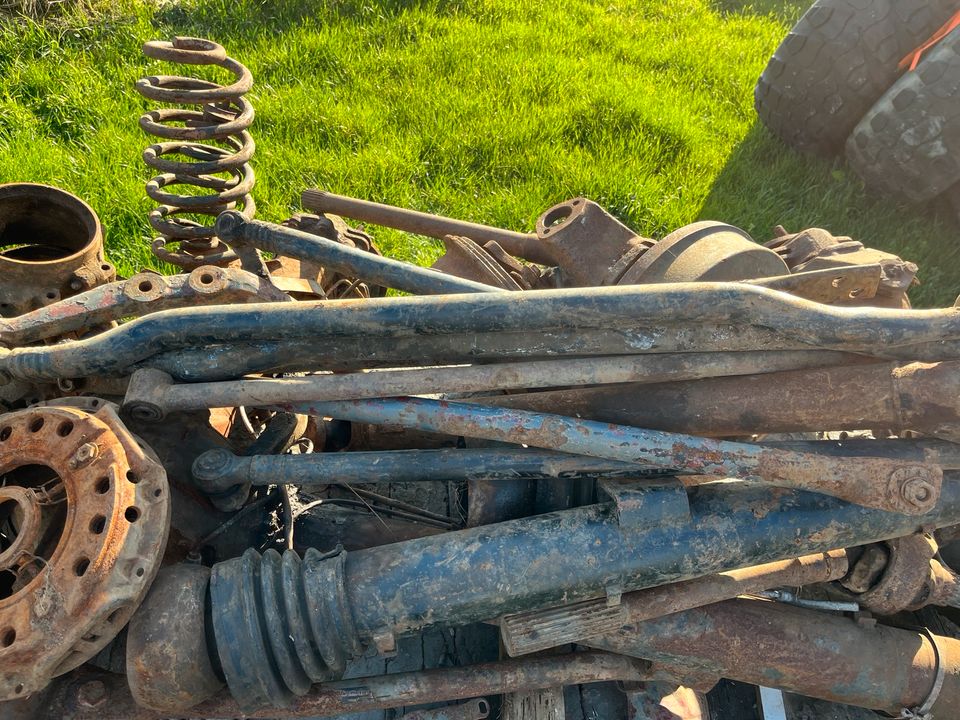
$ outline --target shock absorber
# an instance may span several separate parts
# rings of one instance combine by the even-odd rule
[[[237,259],[235,253],[216,237],[212,222],[199,222],[196,218],[204,216],[216,217],[222,210],[237,209],[248,219],[255,215],[255,204],[251,194],[256,180],[250,162],[256,146],[248,130],[254,118],[253,108],[244,96],[252,86],[252,75],[244,65],[227,56],[223,47],[209,40],[178,36],[172,41],[150,41],[143,46],[143,53],[152,59],[184,64],[224,68],[236,77],[232,84],[222,85],[209,80],[171,75],[155,75],[138,80],[136,86],[141,95],[151,100],[172,105],[189,105],[195,108],[171,107],[152,110],[140,116],[139,125],[145,132],[163,139],[143,152],[144,161],[159,173],[146,184],[147,195],[159,204],[149,215],[150,224],[161,235],[153,241],[153,252],[158,258],[189,270],[201,265],[229,265]],[[175,186],[188,186],[180,194],[174,191]]]

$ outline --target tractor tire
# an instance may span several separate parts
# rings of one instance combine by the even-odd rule
[[[867,111],[899,77],[899,61],[938,30],[957,8],[957,0],[818,0],[803,16],[775,52],[755,87],[755,105],[758,115],[770,131],[789,146],[801,151],[827,156],[840,154],[850,133]]]
[[[861,120],[847,142],[846,153],[848,161],[869,188],[883,194],[916,202],[925,202],[945,192],[960,180],[960,28],[948,35],[925,56],[915,70],[901,77]]]

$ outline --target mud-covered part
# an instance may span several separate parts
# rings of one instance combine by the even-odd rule
[[[761,120],[778,137],[793,148],[826,156],[838,153],[855,125],[893,83],[901,72],[898,66],[902,58],[933,34],[957,7],[949,0],[818,0],[804,15],[780,45],[766,67],[755,89],[755,106]]]
[[[870,110],[852,132],[846,146],[847,160],[869,188],[883,194],[916,202],[927,201],[947,191],[960,180],[960,30],[954,30],[927,53],[916,69],[901,77]]]
[[[94,414],[69,406],[36,407],[0,416],[0,510],[4,539],[0,562],[3,580],[0,604],[0,699],[14,699],[40,690],[54,677],[77,667],[109,643],[136,610],[158,569],[165,546],[170,517],[169,494],[164,470],[124,427],[110,406],[105,404]]]
[[[0,290],[0,317],[13,317],[45,306],[115,279],[115,268],[104,259],[102,227],[96,213],[78,197],[55,187],[26,183],[0,185],[0,274],[4,278]]]

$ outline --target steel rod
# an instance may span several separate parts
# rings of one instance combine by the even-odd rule
[[[648,676],[649,664],[635,659],[596,651],[578,653],[400,673],[323,683],[282,711],[283,718],[330,717],[376,710],[516,692],[526,692],[553,686],[612,681],[639,682]],[[163,720],[171,715],[145,709],[134,702],[123,676],[84,671],[80,678],[67,678],[57,683],[46,699],[44,714],[28,716],[40,720]],[[232,720],[236,718],[276,718],[280,714],[273,708],[243,712],[226,693],[186,711],[177,712],[177,718],[201,720]],[[77,702],[77,692],[84,682],[102,682],[110,701],[92,708]]]
[[[807,357],[789,352],[727,352],[602,357],[585,359],[534,360],[469,366],[428,367],[345,374],[329,374],[277,379],[262,378],[214,383],[174,384],[170,376],[158,370],[144,369],[134,372],[124,403],[124,409],[138,419],[159,421],[169,413],[219,407],[258,406],[295,402],[315,402],[444,393],[468,393],[537,388],[689,380],[718,376],[739,376],[793,369],[807,360],[820,364],[816,356]]]
[[[199,347],[159,353],[122,370],[127,373],[139,367],[156,368],[183,382],[212,382],[232,379],[248,374],[310,372],[320,369],[338,372],[351,372],[373,368],[421,367],[442,364],[492,363],[630,354],[651,357],[663,354],[683,364],[685,355],[706,357],[720,353],[742,351],[744,347],[766,347],[755,354],[759,361],[764,353],[776,353],[784,364],[792,356],[794,369],[871,362],[870,357],[826,350],[771,350],[772,336],[752,333],[749,337],[737,336],[741,344],[726,339],[720,344],[714,339],[725,332],[677,329],[675,338],[660,341],[660,345],[652,350],[621,331],[550,331],[538,334],[511,332],[411,337],[341,337],[302,341],[263,341]],[[691,334],[704,338],[696,353],[687,353]],[[765,371],[761,360],[756,366],[756,373]]]
[[[543,244],[535,234],[520,233],[489,226],[343,196],[320,190],[308,189],[302,193],[301,200],[303,206],[313,212],[337,214],[356,220],[438,239],[451,235],[466,237],[481,245],[492,241],[498,243],[510,254],[535,262],[548,265],[556,264],[548,247]]]
[[[690,381],[625,386],[550,390],[506,396],[492,395],[469,401],[592,418],[596,420],[711,436],[727,436],[832,430],[888,429],[892,431],[913,430],[952,440],[960,440],[960,361],[945,361],[938,363],[877,363],[780,372],[741,378],[708,378]]]
[[[729,571],[625,594],[618,604],[610,604],[605,598],[500,618],[501,637],[508,654],[514,657],[582,641],[593,636],[618,632],[622,627],[744,595],[782,586],[795,587],[838,580],[848,572],[846,551],[838,550]]]
[[[704,438],[513,409],[416,398],[403,398],[316,403],[276,404],[275,409],[365,423],[387,423],[420,430],[518,444],[690,473],[716,476],[817,491],[871,507],[914,514],[928,510],[935,504],[943,471],[935,465],[867,457],[848,459]]]
[[[438,294],[492,292],[503,292],[499,288],[371,253],[309,233],[263,221],[248,220],[238,211],[225,211],[216,219],[217,236],[231,243],[243,243],[275,254],[312,262],[350,277],[356,277],[369,283],[418,294]]]
[[[571,331],[570,342],[586,329],[615,331],[639,352],[657,352],[661,337],[671,337],[671,328],[678,326],[671,348],[702,351],[695,329],[702,328],[710,350],[826,349],[927,361],[960,355],[960,307],[935,310],[898,310],[825,306],[798,299],[788,294],[743,284],[718,283],[638,286],[419,297],[174,309],[142,317],[89,339],[47,347],[31,347],[0,351],[0,377],[35,380],[115,374],[164,351],[229,343],[253,343],[282,340],[281,348],[298,340],[311,342],[317,365],[323,365],[322,355],[332,338],[420,338],[439,335],[473,336],[479,333],[517,332],[536,348],[539,334]],[[747,338],[757,330],[767,344],[759,347],[745,344],[742,330]]]
[[[225,450],[211,450],[199,456],[193,463],[193,477],[204,491],[210,493],[223,492],[243,482],[261,486],[282,483],[299,486],[399,482],[456,482],[481,479],[494,480],[519,480],[608,476],[637,476],[643,470],[634,464],[585,457],[550,451],[501,449],[459,449],[455,450],[403,450],[384,452],[358,452],[241,456]]]

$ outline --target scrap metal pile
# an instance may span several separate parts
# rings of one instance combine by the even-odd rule
[[[662,698],[679,718],[699,717],[704,693],[722,677],[911,718],[952,718],[960,704],[960,648],[948,610],[960,606],[960,580],[949,566],[960,521],[960,309],[912,310],[907,297],[917,266],[824,230],[778,231],[764,246],[732,225],[699,221],[657,240],[641,237],[586,198],[571,199],[542,213],[534,233],[523,234],[306,190],[301,213],[278,225],[254,219],[249,71],[210,41],[182,38],[145,47],[153,59],[226,68],[234,84],[159,74],[136,83],[153,108],[139,122],[161,141],[147,149],[157,255],[182,273],[142,272],[121,281],[104,257],[101,225],[91,207],[61,189],[25,184],[0,186],[0,578],[0,716],[73,718],[399,716],[410,718],[652,717]],[[442,239],[447,252],[431,270],[388,258],[344,218]]]

